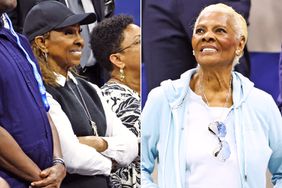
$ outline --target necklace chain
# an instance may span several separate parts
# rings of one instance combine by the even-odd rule
[[[81,102],[80,100],[76,94],[73,89],[68,83],[69,82],[66,82],[67,86],[71,91],[77,100],[83,108],[84,111],[86,115],[87,116],[91,126],[94,132],[94,135],[97,136],[98,136],[97,126],[95,122],[93,121],[92,120],[91,116],[86,104],[82,95],[78,86],[75,83],[75,86],[81,99]]]
[[[231,95],[231,89],[232,79],[232,75],[229,83],[229,88],[226,94],[225,104],[224,104],[223,108],[227,108],[229,99]],[[203,76],[201,77],[200,88],[202,95],[204,98],[208,106],[210,106],[210,105],[204,91],[203,77],[202,79]]]

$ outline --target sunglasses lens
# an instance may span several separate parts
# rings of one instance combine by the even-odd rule
[[[224,161],[228,159],[230,157],[231,153],[229,145],[226,141],[221,141],[220,145],[216,150],[214,153],[214,156],[218,158],[219,160]]]
[[[224,123],[217,121],[212,123],[209,125],[210,130],[217,136],[223,138],[221,137],[225,137],[227,132],[226,131],[226,127]]]
[[[211,131],[214,135],[218,137],[219,143],[218,147],[216,148],[214,152],[214,156],[218,158],[219,160],[224,161],[229,158],[231,153],[229,145],[226,141],[221,139],[225,137],[227,133],[225,124],[221,122],[217,121],[212,123],[209,126],[209,131]]]

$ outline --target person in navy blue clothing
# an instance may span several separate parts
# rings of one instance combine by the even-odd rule
[[[279,62],[279,92],[280,90],[279,94],[280,92],[278,99],[278,106],[280,110],[281,114],[282,112],[282,44],[281,46],[281,50]]]
[[[46,98],[46,92],[41,79],[39,68],[33,55],[29,44],[26,38],[15,33],[10,20],[5,12],[10,9],[14,8],[17,4],[17,0],[0,0],[0,13],[1,17],[0,34],[0,68],[1,72],[0,77],[0,176],[13,188],[26,188],[30,186],[37,187],[59,187],[66,173],[66,171],[62,157],[60,145],[57,133],[52,121],[46,112],[49,108]]]
[[[161,81],[168,79],[178,79],[181,74],[187,70],[196,67],[196,62],[192,50],[191,42],[193,25],[197,16],[205,6],[215,3],[224,3],[234,8],[238,12],[247,20],[249,15],[250,7],[250,0],[142,0],[142,48],[143,58],[142,60],[145,66],[145,74],[147,82],[146,84],[148,92],[159,85]],[[250,69],[246,56],[246,63],[240,62],[238,69],[245,76],[249,77]],[[248,54],[245,49],[245,54],[244,56]],[[145,99],[146,95],[141,97]]]

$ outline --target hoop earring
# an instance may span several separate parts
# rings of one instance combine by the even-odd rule
[[[123,82],[125,78],[124,69],[124,65],[121,69],[120,67],[119,73],[120,73],[119,77],[120,75],[120,80]]]

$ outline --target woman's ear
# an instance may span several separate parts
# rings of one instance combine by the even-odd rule
[[[48,50],[46,46],[46,42],[45,44],[46,41],[43,36],[36,36],[34,40],[34,42],[39,49],[43,52],[48,53]]]
[[[109,58],[110,62],[120,69],[123,68],[124,68],[125,64],[121,59],[121,55],[118,53],[114,53],[116,54],[111,54]]]
[[[241,36],[240,39],[238,46],[235,52],[236,56],[237,56],[241,57],[243,54],[244,49],[246,42],[246,40],[244,36]]]
[[[246,42],[246,40],[244,36],[241,36],[240,38],[239,45],[237,50],[241,51],[241,53],[244,49]]]

